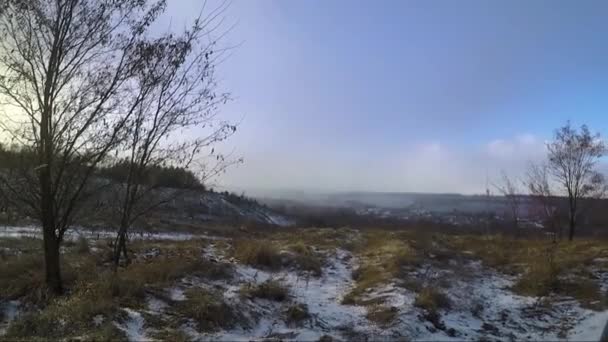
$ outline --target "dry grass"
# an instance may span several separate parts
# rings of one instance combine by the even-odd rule
[[[219,329],[232,327],[236,323],[237,319],[242,319],[234,312],[232,308],[223,301],[221,294],[215,293],[202,289],[190,289],[185,292],[186,300],[177,303],[177,311],[181,316],[193,319],[200,330],[205,331],[211,331]]]
[[[364,235],[364,243],[355,252],[359,259],[360,265],[358,269],[353,272],[353,278],[356,282],[355,287],[343,299],[343,304],[365,304],[361,297],[366,290],[385,284],[396,278],[405,264],[415,263],[417,259],[416,252],[407,241],[397,238],[394,233],[383,231],[374,231],[368,232]]]
[[[382,305],[375,305],[368,309],[367,316],[366,314],[367,319],[375,323],[381,327],[387,327],[393,322],[396,317],[398,313],[398,309],[395,307],[389,307]]]
[[[303,322],[307,320],[311,317],[306,304],[297,303],[292,305],[286,310],[285,315],[285,321],[290,325],[300,326]]]
[[[156,340],[160,341],[183,342],[191,341],[191,338],[183,331],[179,329],[170,328],[164,329],[155,333],[151,336]]]
[[[242,263],[261,268],[272,270],[277,270],[281,268],[282,264],[281,256],[279,250],[269,241],[264,240],[242,239],[235,241],[234,246],[233,256]]]
[[[308,228],[304,229],[297,229],[286,232],[279,232],[272,235],[272,239],[277,241],[283,246],[293,246],[297,245],[312,246],[320,250],[330,251],[336,248],[340,248],[352,251],[360,246],[361,240],[359,231],[346,228],[337,229],[325,228],[313,229],[315,228]]]
[[[169,286],[174,282],[186,276],[198,276],[210,278],[228,277],[232,275],[232,269],[224,264],[211,262],[201,258],[200,247],[181,250],[177,249],[150,260],[136,260],[126,268],[121,268],[115,274],[98,254],[80,254],[78,248],[69,249],[62,262],[64,283],[67,292],[65,296],[53,297],[47,295],[44,284],[44,265],[40,254],[25,254],[10,257],[0,265],[0,299],[18,299],[27,304],[35,304],[38,309],[27,312],[12,323],[7,332],[6,338],[31,340],[39,338],[50,339],[84,337],[93,340],[124,340],[124,334],[110,322],[122,319],[122,307],[141,308],[148,293]],[[98,315],[104,317],[104,323],[100,326],[94,326],[93,318]],[[201,297],[190,295],[189,302],[202,302]],[[216,307],[209,302],[208,310],[215,311],[225,307]],[[194,317],[200,321],[203,314],[199,311]]]
[[[368,306],[368,318],[381,326],[390,325],[396,314],[394,309],[366,298],[366,292],[401,278],[408,288],[418,293],[414,305],[423,308],[427,319],[437,326],[441,326],[439,311],[450,307],[450,301],[441,291],[406,275],[423,264],[441,268],[454,258],[474,258],[502,272],[520,275],[512,290],[520,294],[533,296],[566,295],[577,299],[586,307],[598,309],[607,308],[606,297],[589,271],[594,259],[608,257],[607,241],[578,239],[571,243],[563,242],[554,246],[546,240],[516,239],[499,236],[476,236],[418,235],[408,232],[368,231],[360,233],[328,229],[299,234],[280,232],[262,239],[235,240],[233,247],[221,246],[242,263],[276,271],[286,264],[319,276],[323,268],[325,254],[337,247],[345,248],[342,240],[347,240],[360,266],[353,274],[355,286],[342,302]],[[81,243],[76,241],[63,256],[63,274],[68,294],[59,298],[48,297],[44,285],[44,267],[40,253],[40,239],[0,239],[0,245],[12,249],[0,261],[0,300],[17,299],[36,309],[25,313],[12,324],[6,337],[10,339],[68,339],[84,336],[88,339],[99,340],[124,339],[124,335],[110,323],[121,318],[122,307],[141,308],[147,295],[165,288],[185,277],[222,278],[232,277],[232,268],[225,264],[206,260],[201,257],[205,241],[166,242],[150,241],[133,243],[132,248],[138,255],[155,248],[160,252],[147,258],[135,258],[132,264],[113,274],[98,254],[77,247]],[[199,289],[187,290],[185,301],[176,303],[171,314],[180,325],[187,319],[194,320],[201,330],[213,330],[232,326],[242,318],[215,293]],[[242,287],[244,296],[285,302],[290,296],[290,290],[275,279],[261,284]],[[307,307],[295,303],[285,309],[284,318],[287,323],[296,325],[310,318]],[[188,338],[171,322],[165,322],[169,327],[159,331],[159,338],[175,340]],[[93,326],[93,318],[100,314],[106,319],[100,327]],[[17,248],[22,254],[11,253]],[[553,256],[547,257],[551,247]],[[281,253],[278,247],[289,252]]]
[[[241,292],[242,295],[249,298],[258,298],[281,302],[287,300],[290,292],[288,287],[275,279],[271,279],[257,285],[253,285],[249,284],[242,287]]]
[[[73,337],[95,332],[97,338],[104,340],[123,335],[109,323],[99,327],[94,325],[93,318],[97,315],[102,315],[108,323],[117,315],[120,306],[119,302],[112,292],[113,282],[106,279],[106,275],[102,274],[94,282],[78,280],[71,290],[71,294],[61,297],[51,298],[42,309],[33,311],[20,317],[10,325],[6,337],[10,339],[17,338],[31,339],[37,337],[52,338],[60,338]]]
[[[448,241],[453,248],[470,252],[474,256],[480,259],[487,265],[495,268],[502,272],[520,276],[512,288],[516,293],[528,296],[542,297],[557,294],[573,297],[581,302],[583,306],[596,309],[601,309],[607,306],[605,295],[602,294],[596,281],[589,273],[587,267],[593,264],[594,259],[608,257],[608,241],[595,239],[576,239],[571,242],[563,241],[556,243],[543,239],[517,239],[495,235],[486,237],[472,236],[460,236],[454,237]]]
[[[21,298],[32,293],[37,292],[41,289],[44,283],[44,261],[41,254],[23,254],[18,256],[14,256],[9,258],[0,264],[0,298],[4,300]]]
[[[76,240],[75,247],[75,252],[78,254],[88,254],[90,253],[90,249],[88,240],[83,236],[78,236],[80,237]]]
[[[294,254],[293,258],[293,262],[298,269],[302,271],[308,272],[317,277],[321,276],[323,268],[324,260],[320,253],[319,253],[309,245],[305,245],[303,241],[299,240],[294,244],[289,246],[290,251]]]
[[[0,249],[8,249],[25,253],[39,252],[42,247],[42,242],[40,239],[28,237],[16,238],[3,237],[5,238],[0,238]]]
[[[437,311],[441,309],[449,309],[451,306],[451,302],[448,296],[438,289],[438,288],[427,286],[417,293],[414,303],[414,306],[424,309],[430,312]]]

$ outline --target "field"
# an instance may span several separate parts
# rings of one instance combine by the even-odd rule
[[[63,251],[63,271],[68,294],[56,298],[46,294],[40,243],[31,228],[0,230],[0,333],[5,340],[79,339],[112,340],[311,340],[598,340],[608,316],[608,240],[578,239],[571,243],[499,236],[459,235],[405,231],[334,229],[284,229],[271,232],[236,230],[222,234],[134,236],[130,245],[132,262],[114,273],[109,262],[110,244],[103,234],[72,235]]]

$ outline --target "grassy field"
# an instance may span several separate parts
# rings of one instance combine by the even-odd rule
[[[192,322],[198,331],[214,331],[247,324],[247,318],[240,314],[239,308],[227,304],[221,293],[209,288],[194,287],[186,289],[182,301],[173,300],[166,290],[192,277],[207,283],[234,277],[234,265],[241,264],[269,272],[279,272],[285,268],[310,277],[322,277],[329,259],[338,250],[346,250],[356,261],[352,274],[353,285],[340,301],[344,305],[354,305],[366,308],[366,318],[380,326],[390,325],[397,315],[397,310],[369,294],[384,286],[395,284],[416,293],[414,306],[424,311],[426,319],[439,325],[438,313],[450,310],[453,304],[446,291],[454,277],[465,279],[468,275],[458,270],[464,262],[479,261],[485,266],[516,278],[512,291],[516,294],[538,298],[549,305],[553,295],[574,297],[585,308],[603,310],[608,308],[608,297],[596,275],[598,270],[608,271],[608,241],[585,239],[556,243],[542,239],[518,239],[496,235],[488,236],[429,234],[411,231],[358,230],[342,229],[305,229],[270,233],[258,232],[242,233],[237,237],[218,240],[196,239],[185,241],[136,241],[130,246],[132,263],[113,273],[110,263],[110,246],[106,240],[92,241],[80,240],[66,244],[63,254],[63,271],[67,292],[63,297],[52,297],[45,290],[40,241],[32,238],[0,239],[0,302],[19,300],[21,314],[7,328],[4,338],[29,340],[33,339],[78,338],[101,340],[126,339],[126,334],[118,326],[127,319],[124,307],[142,311],[148,325],[156,326],[152,338],[179,340],[189,339],[179,327]],[[242,297],[251,300],[285,301],[292,296],[290,287],[271,279],[261,284],[242,284],[239,292]],[[283,311],[284,324],[297,325],[309,317],[307,306],[293,302]],[[151,295],[161,298],[170,306],[163,317],[145,312],[146,301]],[[216,254],[225,256],[225,260],[214,260],[204,254],[211,242]],[[428,277],[429,269],[436,275]]]

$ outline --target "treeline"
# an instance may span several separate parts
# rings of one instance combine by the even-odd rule
[[[194,172],[182,167],[153,165],[146,168],[138,180],[140,184],[148,186],[169,188],[205,190],[204,186]],[[0,169],[21,172],[32,172],[40,165],[35,152],[22,146],[16,144],[8,145],[0,144]],[[124,160],[118,160],[116,161],[109,161],[103,166],[98,166],[95,174],[97,177],[109,180],[118,183],[126,183],[128,180],[130,167],[128,161]]]
[[[139,178],[139,182],[144,185],[158,187],[185,189],[197,189],[204,190],[205,188],[201,182],[192,171],[181,167],[152,165],[147,167]],[[98,176],[119,183],[126,183],[129,177],[130,167],[128,161],[122,160],[110,165],[99,168]]]

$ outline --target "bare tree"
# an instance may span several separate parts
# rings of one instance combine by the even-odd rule
[[[3,111],[0,126],[14,141],[35,157],[18,176],[18,182],[2,177],[3,190],[9,192],[14,201],[18,202],[39,218],[42,226],[47,286],[55,293],[62,293],[62,282],[60,268],[60,245],[80,206],[92,192],[90,180],[98,165],[121,141],[131,116],[145,96],[144,89],[132,87],[134,74],[147,62],[140,57],[138,48],[150,25],[165,8],[164,0],[150,5],[146,0],[8,0],[4,5],[0,20],[0,71],[0,99]]]
[[[236,126],[218,119],[218,106],[228,101],[228,93],[217,93],[217,85],[214,75],[216,63],[224,50],[216,49],[217,41],[210,37],[216,24],[215,19],[226,8],[222,5],[212,10],[204,18],[201,14],[182,35],[168,34],[157,39],[141,42],[137,47],[146,59],[146,63],[136,70],[137,76],[136,87],[143,89],[147,95],[137,106],[130,120],[127,138],[123,145],[127,155],[119,161],[128,167],[126,177],[120,186],[122,190],[117,202],[120,221],[114,248],[114,263],[117,267],[122,255],[128,261],[126,245],[129,227],[140,217],[154,208],[176,197],[181,191],[158,189],[159,185],[150,174],[152,170],[169,165],[186,169],[195,167],[199,157],[204,154],[213,156],[213,162],[205,161],[202,180],[222,171],[235,160],[230,160],[215,152],[214,145],[226,139],[236,131]],[[183,131],[195,130],[196,137],[184,138]]]
[[[519,218],[522,200],[521,193],[518,188],[518,187],[503,170],[501,173],[501,182],[493,184],[497,191],[504,197],[510,212],[511,217],[513,221],[513,227],[518,235],[519,222]]]
[[[553,234],[554,240],[557,238],[562,239],[562,230],[557,221],[557,202],[550,181],[548,167],[546,164],[537,164],[531,163],[527,170],[525,183],[532,198],[540,206],[542,216],[546,224],[548,224],[550,229]]]
[[[595,170],[597,161],[604,155],[606,150],[604,142],[600,138],[599,134],[591,134],[586,125],[581,126],[579,131],[568,122],[565,126],[556,130],[553,141],[547,144],[548,154],[548,170],[554,178],[556,182],[568,198],[569,240],[573,239],[578,219],[581,209],[581,200],[585,198],[598,198],[604,195],[606,187],[603,175]]]

